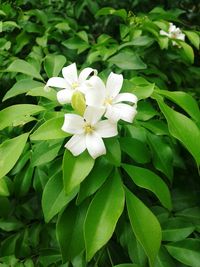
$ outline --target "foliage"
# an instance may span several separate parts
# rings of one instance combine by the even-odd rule
[[[178,7],[174,1],[166,1],[165,6],[161,6],[163,1],[126,1],[110,1],[109,8],[107,1],[80,0],[76,1],[41,1],[19,0],[2,2],[0,13],[2,21],[0,25],[0,52],[2,109],[0,113],[0,207],[0,265],[5,266],[22,266],[111,267],[159,267],[188,266],[197,267],[200,260],[200,212],[198,195],[200,188],[198,173],[200,161],[200,135],[199,88],[200,80],[198,59],[200,40],[200,32],[197,26],[199,4],[193,5],[192,1],[181,1]],[[138,112],[133,123],[119,122],[119,136],[105,140],[107,153],[94,161],[86,152],[75,158],[64,146],[70,135],[61,130],[65,113],[71,113],[71,106],[58,104],[55,89],[43,90],[49,77],[60,75],[61,69],[75,61],[81,70],[89,66],[99,71],[99,75],[104,81],[111,71],[124,74],[123,92],[135,93],[139,100],[137,108]],[[160,30],[167,31],[171,21],[180,28],[186,36],[185,41],[175,40],[177,45],[173,46],[172,40],[166,36],[160,35]]]

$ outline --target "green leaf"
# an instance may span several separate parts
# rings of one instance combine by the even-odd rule
[[[162,224],[162,240],[165,241],[179,241],[184,239],[190,235],[195,229],[195,227],[192,223],[188,222],[183,219],[179,218],[170,218]]]
[[[159,115],[159,114],[154,108],[150,102],[143,101],[139,101],[138,106],[137,104],[137,109],[138,113],[137,113],[135,118],[136,120],[145,121],[149,120],[154,117]]]
[[[25,94],[31,96],[36,96],[43,97],[55,102],[56,101],[57,103],[57,93],[54,89],[50,88],[48,89],[50,90],[46,91],[45,92],[44,87],[45,86],[41,87],[34,88],[30,90]]]
[[[196,239],[187,239],[180,241],[171,243],[167,245],[166,246],[167,249],[171,256],[175,258],[177,260],[186,265],[193,267],[197,267],[199,266],[200,258],[200,240]]]
[[[86,214],[88,205],[84,205],[86,204],[84,202],[82,205],[78,207],[70,204],[60,216],[56,227],[56,232],[62,254],[63,262],[69,261],[73,259],[83,251],[85,246],[84,247],[84,242],[83,227]]]
[[[27,194],[32,184],[32,180],[34,169],[30,164],[28,165],[26,165],[26,167],[16,175],[14,179],[14,183],[15,195],[19,197],[24,196]]]
[[[200,38],[198,34],[194,32],[190,31],[184,31],[184,32],[192,44],[199,50],[200,40]]]
[[[134,38],[132,41],[126,42],[119,46],[118,49],[119,50],[120,50],[125,47],[130,46],[145,46],[150,45],[153,41],[153,39],[151,37],[147,36],[141,36]]]
[[[34,66],[29,63],[25,61],[20,59],[16,59],[15,61],[11,63],[7,69],[6,68],[5,72],[11,72],[22,73],[27,75],[38,79],[43,81],[43,79],[39,73],[35,68]]]
[[[84,199],[91,195],[95,193],[98,188],[100,188],[105,181],[108,177],[112,170],[113,166],[106,160],[102,157],[101,159],[101,157],[95,161],[95,163],[94,167],[86,179],[82,182],[78,196],[77,203],[81,203]]]
[[[200,139],[200,131],[196,124],[190,119],[184,115],[175,111],[169,107],[162,101],[159,100],[158,103],[161,110],[167,120],[170,133],[181,142],[192,155],[198,164],[200,164],[200,143],[196,141]]]
[[[62,166],[63,170],[63,176],[64,186],[66,194],[68,194],[78,186],[88,175],[92,169],[94,165],[94,159],[86,152],[85,152],[80,155],[76,157],[71,154],[67,149],[64,154]]]
[[[171,210],[172,206],[170,193],[168,188],[164,181],[157,175],[151,171],[147,169],[125,164],[122,165],[123,168],[128,174],[136,185],[138,186],[149,190],[155,194],[162,204],[165,207],[170,210]]]
[[[196,100],[189,94],[185,92],[178,91],[172,92],[164,90],[156,90],[157,93],[164,96],[170,100],[174,102],[178,105],[190,115],[194,120],[199,121],[200,121],[200,111]]]
[[[10,194],[7,184],[6,179],[6,177],[2,177],[0,180],[0,196],[9,196]]]
[[[50,178],[45,187],[43,192],[42,199],[42,207],[44,215],[45,221],[46,222],[48,223],[53,217],[61,211],[63,207],[64,207],[74,198],[77,193],[77,189],[74,190],[71,194],[67,196],[64,191],[63,184],[62,176],[62,172],[58,172]]]
[[[24,125],[27,121],[27,119],[33,119],[30,116],[38,113],[46,109],[42,107],[37,105],[27,104],[18,104],[5,108],[4,110],[0,111],[0,130],[1,130],[9,126],[13,126]]]
[[[173,153],[171,147],[166,143],[162,137],[157,136],[154,134],[152,134],[148,133],[148,139],[150,147],[152,151],[153,161],[153,163],[156,169],[157,169],[163,173],[168,177],[170,181],[172,181],[173,175]]]
[[[108,242],[112,235],[116,226],[116,224],[123,210],[124,204],[124,192],[120,177],[118,172],[116,171],[114,175],[108,179],[106,183],[97,193],[93,199],[89,207],[86,218],[84,228],[84,233],[86,249],[86,255],[87,261],[90,261],[91,259],[98,250]]]
[[[155,267],[177,267],[176,263],[174,262],[172,257],[171,257],[163,246],[162,245],[158,255],[157,259],[155,263]]]
[[[46,85],[42,83],[28,78],[29,79],[23,79],[16,82],[13,86],[6,94],[3,99],[3,101],[7,100],[8,99],[21,94],[26,93],[30,90],[33,89],[40,87],[40,88],[45,86]]]
[[[66,62],[66,58],[62,55],[58,55],[50,54],[46,56],[44,60],[44,68],[49,78],[52,77],[57,77],[60,72],[62,68]]]
[[[155,84],[147,82],[145,79],[141,81],[137,81],[136,77],[135,77],[130,80],[124,80],[123,85],[123,92],[129,92],[133,93],[137,96],[139,100],[149,98],[152,94],[154,90]]]
[[[60,149],[62,144],[59,140],[54,140],[56,141],[50,141],[52,142],[45,141],[37,143],[33,148],[33,151],[31,159],[31,165],[34,166],[38,166],[50,162],[56,158]]]
[[[13,167],[19,158],[23,150],[27,140],[29,134],[27,133],[26,133],[17,137],[7,140],[0,145],[0,178],[6,175]]]
[[[106,146],[106,153],[105,158],[112,164],[117,167],[119,167],[121,163],[121,151],[119,142],[117,138],[107,138],[109,139],[105,139],[104,142]]]
[[[109,62],[115,65],[123,70],[135,70],[146,69],[147,67],[146,65],[140,58],[137,54],[133,52],[129,52],[125,51],[126,52],[120,52],[116,55],[108,59]]]
[[[136,139],[128,137],[124,137],[119,139],[122,151],[123,151],[129,155],[134,161],[144,164],[150,162],[151,158],[150,152],[149,151],[146,145],[142,142]]]
[[[177,43],[183,48],[183,52],[186,57],[186,59],[187,59],[189,63],[193,64],[194,62],[194,52],[191,46],[186,43],[185,42],[176,40]]]
[[[69,136],[70,135],[61,130],[64,120],[64,116],[60,117],[53,118],[49,120],[44,123],[30,136],[31,140],[46,140],[59,139],[63,139]]]
[[[151,119],[153,120],[150,120],[146,122],[139,122],[140,125],[146,128],[152,132],[157,135],[169,135],[168,127],[167,126],[166,122],[156,119]]]
[[[161,242],[161,230],[160,225],[157,219],[153,213],[147,208],[141,200],[140,200],[128,190],[126,188],[126,200],[128,212],[128,214],[134,234],[136,235],[136,237],[141,244],[144,249],[145,252],[148,257],[149,261],[151,267],[154,267],[154,264],[159,251],[160,246]]]
[[[127,263],[123,264],[121,264],[113,266],[114,267],[140,267],[140,266],[136,264],[129,263],[125,264]]]
[[[2,231],[6,231],[6,232],[19,230],[19,229],[24,227],[23,223],[20,221],[19,221],[15,218],[10,218],[8,219],[1,219],[0,222],[0,229],[4,230]]]
[[[95,16],[109,15],[113,15],[118,16],[125,20],[127,17],[127,13],[125,9],[121,9],[117,10],[111,7],[104,7],[99,10],[98,11]]]

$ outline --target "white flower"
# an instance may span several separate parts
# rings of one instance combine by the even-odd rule
[[[91,77],[88,82],[91,86],[88,90],[85,96],[86,100],[86,104],[90,106],[103,107],[105,110],[105,117],[114,122],[116,122],[121,119],[127,122],[132,122],[137,112],[136,110],[137,104],[137,98],[134,94],[130,93],[119,93],[122,87],[123,80],[123,76],[120,74],[116,74],[111,72],[106,82],[106,86],[100,78],[96,76]],[[131,105],[127,104],[122,102],[129,102],[133,104]]]
[[[62,69],[62,74],[64,78],[58,77],[53,77],[49,79],[45,87],[47,88],[50,86],[64,89],[59,91],[58,90],[57,96],[58,102],[62,104],[70,103],[73,93],[78,90],[84,93],[85,92],[87,88],[85,83],[87,79],[93,71],[96,76],[97,72],[95,69],[90,68],[86,68],[82,70],[78,76],[76,64],[74,63]]]
[[[117,135],[117,124],[113,123],[108,120],[100,120],[104,113],[104,109],[101,109],[93,107],[87,107],[83,116],[84,117],[74,114],[65,114],[65,118],[64,123],[61,130],[74,135],[70,139],[65,146],[68,150],[70,150],[73,155],[76,156],[80,154],[87,149],[89,153],[94,159],[106,153],[106,149],[102,138],[108,138]]]
[[[181,28],[176,27],[173,23],[169,23],[169,27],[168,32],[166,32],[162,30],[160,30],[160,35],[166,36],[170,38],[171,39],[175,39],[185,41],[185,34],[183,34],[181,30],[179,29]],[[179,45],[175,42],[177,41],[172,41],[173,46],[174,45]]]

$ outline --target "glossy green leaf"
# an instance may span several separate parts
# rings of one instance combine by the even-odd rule
[[[51,142],[45,141],[37,143],[33,148],[33,150],[31,158],[31,165],[33,166],[37,166],[45,164],[49,162],[50,162],[56,158],[60,149],[62,145],[62,143],[58,140],[53,141],[53,139]]]
[[[121,149],[132,158],[136,162],[144,164],[150,162],[151,158],[151,156],[149,151],[146,145],[142,142],[136,139],[128,137],[118,139],[120,140]]]
[[[188,31],[184,31],[184,33],[185,33],[187,37],[194,46],[198,49],[199,49],[200,42],[200,38],[198,34],[196,32]]]
[[[113,266],[114,267],[140,267],[140,266],[136,264],[129,263],[125,264],[127,263],[123,264],[121,264]]]
[[[26,133],[17,137],[7,140],[0,145],[0,178],[6,175],[13,167],[19,158],[23,150],[27,140],[29,134],[27,133]]]
[[[78,196],[77,203],[81,203],[84,199],[91,195],[95,193],[98,188],[100,188],[105,181],[107,179],[113,168],[113,167],[107,160],[102,157],[96,160],[95,163],[94,167],[85,180],[81,183],[80,190]]]
[[[25,61],[21,59],[16,59],[15,61],[11,63],[7,69],[4,71],[9,72],[11,72],[22,73],[32,77],[36,78],[40,80],[44,80],[43,79],[39,73],[35,68],[35,67],[28,62]]]
[[[186,43],[182,41],[175,41],[182,47],[183,51],[184,55],[185,55],[188,62],[192,64],[194,63],[194,52],[191,46]]]
[[[70,204],[60,216],[58,220],[56,228],[56,232],[62,254],[63,262],[69,261],[73,259],[83,251],[85,247],[84,242],[83,227],[88,205],[84,203],[78,207],[71,205]]]
[[[44,84],[40,82],[36,81],[33,80],[28,78],[29,79],[23,79],[16,82],[12,87],[5,95],[3,99],[3,101],[7,100],[8,99],[21,94],[26,93],[30,90],[36,88],[41,87],[39,88],[44,87]]]
[[[152,151],[153,163],[156,169],[157,169],[166,175],[169,179],[171,181],[173,177],[173,153],[171,148],[167,142],[165,142],[163,138],[155,135],[153,134],[148,133],[148,139],[150,147]]]
[[[15,218],[13,217],[14,218],[5,219],[1,219],[0,222],[0,229],[1,229],[7,232],[14,231],[15,231],[24,227],[23,223]]]
[[[155,263],[155,267],[177,267],[177,266],[173,259],[168,253],[165,248],[166,247],[161,246],[161,250],[160,248],[159,253],[158,255]]]
[[[110,58],[109,59],[108,61],[113,64],[115,64],[115,65],[123,70],[135,70],[146,69],[147,67],[146,65],[136,53],[132,52],[127,52],[127,51],[125,52],[120,52],[116,55]]]
[[[62,116],[60,117],[52,118],[44,123],[30,136],[31,140],[44,140],[59,139],[63,139],[69,136],[70,135],[61,130],[64,120],[64,117]]]
[[[196,100],[189,94],[185,92],[180,91],[172,92],[164,90],[157,90],[156,92],[160,93],[159,94],[164,96],[174,102],[187,112],[194,120],[199,121],[200,121],[200,111]]]
[[[1,130],[9,126],[17,126],[22,124],[22,125],[27,122],[27,118],[31,118],[30,116],[38,113],[45,110],[43,107],[37,105],[27,104],[18,104],[6,108],[1,111],[0,112],[0,130]]]
[[[140,125],[146,128],[157,135],[169,135],[169,131],[166,123],[163,121],[155,119],[151,119],[153,120],[150,120],[146,122],[139,122]]]
[[[50,178],[45,187],[43,192],[42,199],[42,207],[44,215],[45,220],[47,223],[57,214],[61,211],[63,207],[64,207],[74,198],[77,193],[77,189],[74,190],[71,194],[67,195],[65,194],[63,184],[62,176],[62,172],[58,172]]]
[[[124,21],[127,17],[127,13],[125,9],[121,9],[117,10],[111,7],[104,7],[99,10],[98,11],[96,14],[96,16],[109,15],[113,15],[118,16],[124,19]]]
[[[152,118],[156,116],[158,116],[159,113],[158,113],[150,102],[144,101],[139,101],[138,106],[137,104],[137,109],[138,113],[136,115],[136,120],[146,121],[151,119]]]
[[[159,106],[162,112],[166,118],[168,123],[169,130],[172,136],[173,136],[179,140],[193,156],[197,163],[198,164],[200,164],[200,143],[196,141],[200,139],[200,131],[196,124],[190,119],[184,115],[175,111],[166,105],[164,102],[158,101]]]
[[[172,207],[171,198],[169,190],[167,186],[163,180],[157,175],[151,171],[147,169],[130,165],[126,164],[121,165],[123,168],[129,175],[135,184],[140,187],[147,189],[154,193],[162,204],[165,207],[170,210]]]
[[[15,176],[14,181],[14,189],[16,196],[20,197],[25,196],[28,192],[32,184],[32,180],[34,169],[29,163],[22,171]]]
[[[147,208],[141,200],[140,200],[128,190],[126,190],[126,200],[128,212],[128,214],[134,234],[136,235],[136,237],[141,244],[144,249],[145,252],[148,257],[150,266],[154,267],[155,261],[159,251],[161,242],[161,230],[160,225],[157,219],[153,213]]]
[[[117,167],[119,167],[121,163],[121,151],[119,142],[117,138],[107,138],[109,139],[104,139],[104,142],[106,146],[106,153],[105,158],[112,164]]]
[[[94,159],[86,152],[83,153],[76,157],[71,154],[67,149],[64,154],[62,166],[63,170],[63,176],[64,186],[66,194],[68,194],[78,186],[79,186],[82,181],[86,178],[92,169],[94,165]]]
[[[182,263],[192,267],[197,267],[199,266],[200,258],[200,240],[196,239],[187,239],[180,241],[171,243],[167,245],[166,246],[167,249],[171,256]]]
[[[44,68],[49,78],[58,76],[62,68],[66,62],[66,58],[62,55],[58,55],[50,54],[46,56],[44,62]]]
[[[170,218],[162,224],[162,240],[165,241],[179,241],[184,239],[190,235],[195,229],[195,227],[192,223],[188,222],[183,219],[179,218]]]
[[[111,237],[115,229],[118,220],[123,210],[124,204],[124,192],[120,177],[117,170],[114,175],[108,179],[108,180],[104,185],[97,193],[93,199],[89,207],[84,226],[84,233],[86,249],[86,257],[89,262],[94,255],[100,248],[106,244]]]
[[[48,89],[50,90],[46,91],[45,92],[44,87],[45,86],[41,87],[34,88],[30,90],[26,93],[26,95],[38,97],[43,97],[55,102],[57,102],[57,93],[54,89],[50,88]]]
[[[0,196],[9,196],[10,195],[8,187],[6,180],[6,177],[2,177],[0,180]]]

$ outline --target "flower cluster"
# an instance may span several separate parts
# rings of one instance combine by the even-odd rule
[[[172,40],[172,45],[177,46],[179,46],[175,40],[176,39],[179,40],[185,41],[185,34],[183,34],[181,30],[179,29],[181,28],[176,27],[173,23],[169,23],[169,27],[168,32],[166,32],[162,30],[160,30],[160,35],[166,36],[171,39],[174,39],[174,40]]]
[[[94,159],[101,155],[106,154],[106,149],[102,138],[107,138],[115,136],[118,134],[117,123],[120,119],[131,123],[136,115],[137,97],[131,93],[120,93],[123,82],[123,75],[111,72],[105,84],[97,75],[97,70],[90,68],[84,68],[78,76],[76,65],[75,63],[72,64],[63,68],[62,71],[63,78],[59,77],[53,77],[48,80],[46,87],[50,86],[53,87],[62,88],[63,89],[57,92],[57,99],[60,104],[73,104],[73,96],[76,94],[83,97],[85,106],[82,114],[65,114],[65,118],[62,130],[73,135],[65,146],[75,157],[87,149],[89,153]]]

